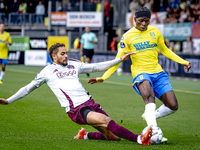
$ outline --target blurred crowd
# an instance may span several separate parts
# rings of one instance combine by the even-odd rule
[[[148,8],[153,12],[167,12],[166,18],[161,22],[165,23],[169,23],[190,22],[200,22],[200,0],[128,0],[128,8],[130,12],[134,13],[139,7],[144,6]],[[104,13],[105,17],[111,16],[112,15],[115,1],[113,0],[105,0],[104,5],[103,7],[102,7],[101,0],[59,0],[53,1],[53,5],[56,5],[52,11],[62,12],[63,11],[78,11],[82,8],[81,12],[82,11],[93,11],[100,12],[104,7]],[[25,14],[42,15],[42,16],[47,15],[48,9],[48,1],[42,0],[14,0],[10,1],[2,0],[0,2],[0,12],[4,12],[8,18],[9,13],[16,14]],[[41,16],[38,16],[37,20],[42,20]],[[81,3],[81,1],[83,2],[83,7],[80,7]],[[58,5],[55,4],[55,2],[58,2]],[[115,11],[117,11],[116,8]],[[20,19],[23,20],[23,18]]]
[[[148,8],[153,12],[163,12],[163,11],[167,12],[166,20],[165,18],[163,21],[163,23],[173,23],[192,22],[200,22],[200,0],[132,0],[129,4],[129,11],[133,13],[139,8],[139,7],[144,6]]]

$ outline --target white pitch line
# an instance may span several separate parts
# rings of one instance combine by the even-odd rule
[[[33,74],[37,75],[38,74],[33,71],[27,71],[16,69],[9,69],[9,68],[6,70],[13,72],[17,72],[24,73]],[[127,83],[118,82],[110,81],[104,81],[104,83],[109,84],[122,85],[126,86],[130,86],[133,84],[129,83],[131,84]],[[200,92],[189,91],[176,89],[172,89],[175,90],[173,91],[185,93],[196,94],[200,95]],[[88,78],[80,77],[78,78],[82,80],[88,81]]]

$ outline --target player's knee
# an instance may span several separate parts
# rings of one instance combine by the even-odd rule
[[[169,106],[170,109],[174,111],[177,111],[178,109],[178,104],[173,104]]]
[[[111,118],[106,116],[104,119],[104,124],[106,124],[106,127],[112,119]]]

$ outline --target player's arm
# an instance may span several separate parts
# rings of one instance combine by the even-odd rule
[[[105,72],[101,78],[93,78],[89,79],[88,83],[95,84],[93,83],[98,83],[102,82],[108,78],[116,71],[119,66],[120,66],[121,62],[117,63],[119,64],[116,64],[110,68]],[[120,58],[122,58],[122,57],[127,55],[128,57],[130,55],[130,53],[128,53],[129,55],[125,54],[126,53],[121,50],[119,50],[115,59],[116,60]],[[131,53],[131,54],[135,54],[136,53]],[[127,56],[126,60],[128,58]]]
[[[37,82],[32,81],[32,82],[18,90],[15,94],[8,98],[9,99],[0,98],[0,104],[7,105],[5,104],[9,104],[15,101],[24,97],[37,88],[36,83]]]
[[[83,42],[84,44],[83,34],[81,37],[80,44],[81,42],[80,47],[80,56],[83,56]]]
[[[9,34],[8,41],[4,42],[7,43],[5,44],[12,45],[12,42]]]
[[[188,70],[185,72],[188,72],[191,67],[190,64],[190,62],[186,61],[177,55],[169,49],[168,48],[165,44],[164,41],[163,37],[160,38],[160,43],[158,43],[158,48],[161,52],[163,55],[172,60],[183,65]]]

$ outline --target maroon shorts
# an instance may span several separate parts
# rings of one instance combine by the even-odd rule
[[[70,108],[70,111],[67,113],[69,117],[70,117],[72,121],[77,123],[78,124],[87,124],[84,120],[81,114],[81,109],[83,108],[87,108],[95,112],[97,112],[105,115],[108,116],[103,110],[99,104],[95,103],[93,99],[91,99],[89,100],[84,103],[80,105],[75,108]]]

